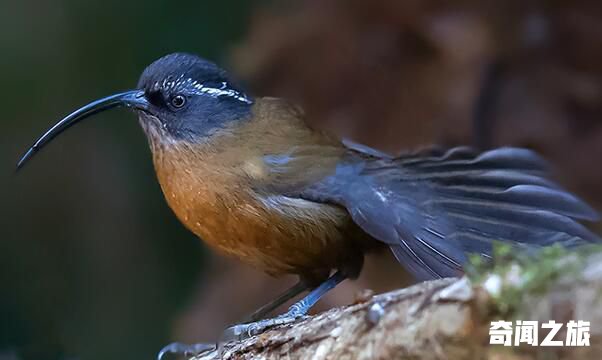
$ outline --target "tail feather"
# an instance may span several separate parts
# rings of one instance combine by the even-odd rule
[[[459,185],[453,186],[440,186],[435,189],[440,196],[426,202],[425,204],[451,203],[458,204],[464,204],[468,207],[472,205],[500,207],[518,211],[539,208],[577,219],[596,221],[599,217],[595,210],[590,207],[573,195],[559,189],[549,188],[539,185],[514,185],[504,190],[481,187]]]

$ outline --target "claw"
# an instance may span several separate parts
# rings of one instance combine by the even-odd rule
[[[220,342],[241,341],[260,334],[273,327],[292,323],[301,318],[305,315],[294,312],[289,312],[274,318],[262,320],[256,322],[234,325],[226,329],[222,334]]]
[[[313,290],[305,297],[291,306],[286,313],[273,318],[247,323],[235,325],[228,328],[223,332],[220,341],[221,344],[233,341],[241,341],[262,333],[269,328],[280,325],[289,324],[305,316],[310,308],[326,293],[347,278],[341,271],[338,271],[320,285]]]
[[[217,345],[200,343],[201,344],[186,344],[174,342],[166,346],[161,349],[157,356],[157,360],[162,360],[166,354],[173,354],[188,357],[202,354],[204,352],[217,350]]]
[[[237,324],[239,325],[234,325],[229,327],[224,330],[222,334],[220,339],[220,343],[224,343],[232,341],[237,341],[242,340],[242,338],[244,334],[248,327],[248,324]]]

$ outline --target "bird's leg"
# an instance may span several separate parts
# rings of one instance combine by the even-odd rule
[[[300,280],[300,281],[285,291],[275,299],[264,305],[247,317],[244,321],[247,322],[253,322],[265,318],[266,315],[284,303],[310,288],[306,281]],[[168,354],[185,357],[190,357],[190,355],[196,355],[208,351],[217,350],[218,346],[211,344],[185,344],[176,342],[166,346],[158,353],[158,360],[162,360],[163,357]]]
[[[243,322],[254,322],[265,318],[272,311],[296,296],[305,291],[311,289],[302,279],[300,281],[273,300],[258,309],[244,319]]]
[[[258,321],[250,323],[240,324],[232,326],[225,330],[222,336],[221,342],[225,342],[235,340],[242,340],[261,333],[271,327],[290,323],[303,316],[319,301],[322,296],[335,287],[341,282],[347,278],[340,270],[335,273],[320,285],[314,289],[305,297],[290,307],[286,313],[273,318]]]

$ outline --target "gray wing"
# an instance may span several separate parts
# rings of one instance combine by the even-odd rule
[[[316,201],[336,203],[346,208],[354,221],[367,233],[390,246],[397,259],[419,278],[425,279],[458,275],[470,252],[490,258],[493,240],[507,242],[525,250],[558,243],[568,247],[587,242],[599,242],[598,237],[575,220],[598,220],[598,214],[578,198],[546,179],[545,162],[531,151],[517,148],[501,148],[478,154],[467,148],[456,148],[445,152],[432,151],[391,159],[378,158],[350,150],[350,156],[338,166],[335,174],[304,190],[301,196]]]

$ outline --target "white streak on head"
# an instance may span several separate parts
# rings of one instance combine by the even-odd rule
[[[205,94],[216,98],[220,96],[226,96],[251,105],[252,102],[246,95],[228,87],[228,85],[226,82],[222,82],[220,88],[209,87],[195,80],[189,78],[185,80],[184,79],[183,83],[190,86],[198,92],[196,93]]]
[[[180,75],[178,78],[174,79],[170,77],[165,78],[163,81],[159,81],[153,84],[153,89],[156,90],[162,89],[164,91],[169,92],[174,90],[186,93],[200,95],[207,95],[214,98],[222,96],[229,97],[248,104],[252,104],[252,102],[245,94],[228,87],[228,82],[221,82],[220,88],[210,87],[190,78],[184,79],[184,75]]]

